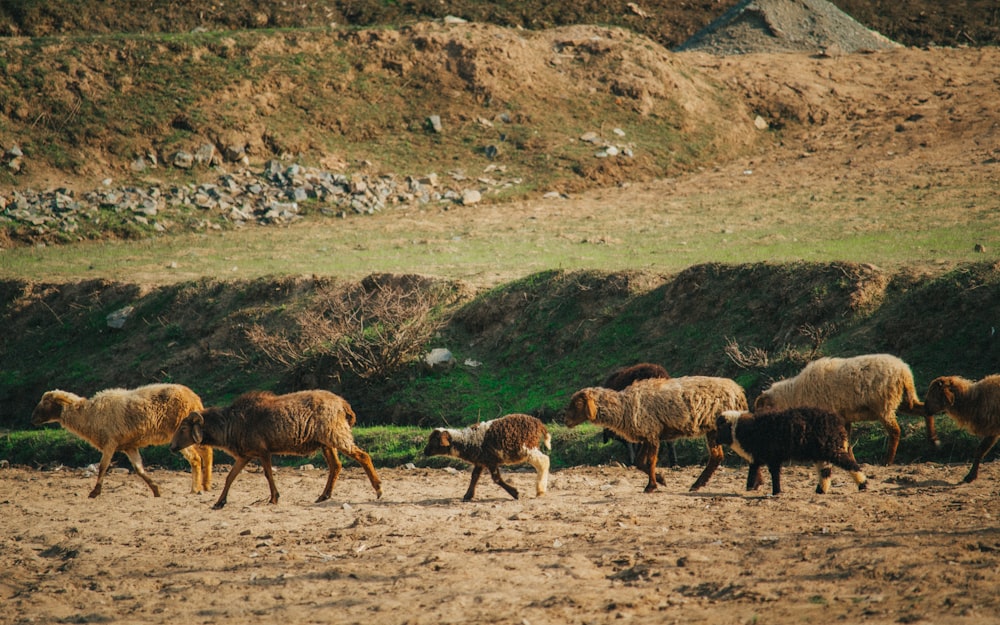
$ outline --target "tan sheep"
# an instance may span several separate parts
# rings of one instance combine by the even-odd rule
[[[925,411],[928,416],[944,412],[951,416],[956,423],[981,439],[970,472],[964,477],[964,482],[969,483],[977,479],[981,461],[1000,438],[1000,375],[991,375],[975,382],[956,376],[939,377],[932,381],[925,396]]]
[[[705,436],[709,453],[708,464],[691,488],[695,491],[705,485],[723,459],[724,451],[716,441],[716,416],[728,410],[746,411],[747,402],[743,388],[731,379],[702,376],[687,376],[669,379],[649,379],[637,381],[622,391],[598,387],[585,388],[574,394],[566,411],[565,422],[570,428],[587,421],[610,429],[627,440],[641,443],[643,456],[636,465],[650,478],[644,492],[655,492],[657,482],[664,483],[656,470],[660,441]]]
[[[871,354],[847,358],[824,357],[811,362],[795,377],[776,382],[761,393],[754,403],[754,411],[779,410],[809,406],[832,411],[843,417],[849,434],[853,421],[880,421],[889,436],[885,463],[890,465],[894,461],[901,433],[897,420],[896,411],[916,416],[924,416],[924,405],[918,400],[910,367],[899,358],[888,354]],[[939,445],[933,416],[925,416],[928,439],[935,448]]]
[[[115,452],[120,451],[125,453],[137,473],[149,486],[155,496],[160,497],[160,490],[145,471],[139,451],[143,447],[168,443],[181,420],[191,412],[204,408],[200,399],[190,388],[176,384],[151,384],[131,390],[121,389],[108,389],[95,394],[90,400],[65,391],[55,390],[46,392],[32,413],[32,425],[57,422],[102,452],[96,484],[88,497],[95,498],[101,493],[103,480]],[[199,446],[185,451],[184,455],[192,468],[192,493],[210,489],[213,456],[211,448]]]
[[[382,495],[381,483],[368,454],[355,444],[351,429],[357,419],[349,403],[338,395],[324,390],[311,390],[277,396],[272,393],[255,391],[243,394],[226,408],[210,408],[191,413],[180,424],[171,442],[171,451],[181,451],[192,445],[201,444],[222,449],[234,456],[236,462],[228,475],[222,493],[213,508],[219,509],[225,506],[229,490],[235,478],[250,460],[257,459],[263,468],[270,490],[270,504],[278,504],[279,495],[274,481],[271,460],[272,454],[308,455],[321,448],[329,470],[327,483],[317,502],[328,500],[342,467],[338,454],[338,449],[358,462],[365,471],[378,497]]]

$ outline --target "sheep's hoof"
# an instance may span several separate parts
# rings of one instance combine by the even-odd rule
[[[314,502],[316,503],[320,503],[329,499],[330,499],[330,495],[323,494]]]
[[[866,491],[867,489],[867,482],[862,482],[858,484],[858,490],[861,491]]]
[[[376,498],[380,500],[383,494],[381,487],[380,487],[376,489]]]
[[[964,483],[970,483],[976,480],[978,476],[977,474],[973,474],[969,473],[963,480]]]
[[[220,501],[213,505],[213,509],[216,510],[220,510],[226,505],[226,501]]]
[[[154,486],[155,487],[151,487],[152,492],[154,497],[159,497],[161,496],[159,488]]]
[[[650,484],[645,487],[644,492],[648,494],[648,493],[652,493],[656,491],[658,487],[654,484]]]

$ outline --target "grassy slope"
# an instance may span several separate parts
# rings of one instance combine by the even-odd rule
[[[742,383],[751,398],[771,380],[790,375],[815,354],[843,355],[881,351],[896,353],[912,364],[920,390],[936,375],[959,374],[974,378],[992,372],[1000,354],[990,319],[972,312],[1000,309],[1000,270],[991,264],[968,265],[925,281],[860,265],[839,263],[778,265],[697,265],[669,279],[640,273],[544,272],[455,303],[446,313],[449,321],[429,347],[449,346],[460,363],[479,361],[479,366],[461,364],[445,372],[427,371],[414,363],[381,380],[365,383],[344,375],[339,390],[353,402],[364,429],[379,424],[419,426],[458,425],[514,412],[532,412],[553,420],[574,390],[593,384],[619,364],[648,360],[662,363],[673,375],[704,374],[731,376]],[[286,390],[298,383],[291,370],[267,360],[233,329],[250,319],[278,324],[283,316],[262,313],[304,307],[313,291],[287,280],[245,282],[196,282],[138,292],[134,287],[98,281],[54,288],[3,282],[4,353],[20,355],[0,376],[0,417],[7,428],[24,429],[33,404],[44,390],[59,386],[85,394],[113,385],[131,386],[158,378],[192,385],[211,405],[255,386]],[[414,460],[420,444],[412,430],[403,428],[403,442],[371,442],[387,464]],[[572,434],[579,445],[555,453],[606,461],[621,450],[600,444],[596,431]],[[926,458],[920,422],[905,418],[907,437],[900,451],[901,459]],[[947,456],[967,457],[971,437],[945,428]],[[129,303],[137,310],[123,331],[106,328],[105,315]],[[749,354],[755,347],[768,355],[768,361],[739,367],[727,353],[727,345]],[[871,439],[858,449],[870,462],[880,455],[881,434],[876,428],[860,429]],[[685,443],[690,462],[701,457],[700,443]],[[392,436],[372,427],[367,436]],[[752,282],[754,289],[736,288]]]

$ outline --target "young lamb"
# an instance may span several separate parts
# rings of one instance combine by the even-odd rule
[[[489,470],[492,479],[515,499],[519,496],[515,488],[503,480],[498,466],[528,462],[535,468],[537,476],[536,492],[539,497],[546,493],[550,460],[540,449],[541,445],[551,450],[551,436],[542,422],[537,418],[523,414],[510,414],[497,419],[476,424],[462,429],[437,428],[431,434],[424,452],[426,456],[442,455],[456,457],[474,465],[470,485],[462,500],[467,501],[472,500],[477,483],[484,468]]]
[[[338,449],[358,462],[366,473],[378,497],[382,495],[381,483],[368,454],[355,444],[351,430],[356,421],[356,416],[348,402],[335,394],[322,390],[311,390],[277,396],[269,392],[250,392],[239,396],[228,408],[215,407],[193,412],[182,421],[171,442],[171,450],[178,451],[196,443],[222,449],[235,457],[235,463],[228,475],[222,493],[213,508],[220,509],[226,505],[229,490],[235,478],[251,459],[257,459],[263,468],[270,490],[270,504],[277,504],[279,497],[274,481],[271,460],[272,454],[308,455],[321,448],[329,470],[327,483],[316,503],[328,500],[342,467],[338,454]]]
[[[101,494],[104,477],[115,452],[124,451],[138,475],[146,482],[156,497],[160,496],[159,488],[145,471],[139,451],[142,447],[167,443],[183,418],[191,412],[204,408],[200,399],[190,388],[176,384],[152,384],[129,390],[116,388],[104,390],[87,399],[66,391],[56,390],[46,392],[32,413],[32,425],[57,422],[101,451],[97,482],[88,497],[94,498]],[[199,446],[183,452],[192,469],[192,493],[210,489],[213,454],[211,448]]]
[[[894,461],[900,437],[900,430],[896,415],[897,410],[914,416],[925,416],[927,436],[935,448],[939,445],[933,417],[924,415],[924,406],[917,397],[910,367],[897,357],[887,354],[872,354],[846,358],[820,358],[810,363],[795,377],[776,382],[758,397],[754,405],[755,411],[780,410],[804,406],[814,406],[835,412],[843,417],[849,434],[852,422],[876,420],[882,423],[889,437],[885,463],[890,465]]]
[[[928,416],[944,412],[950,415],[957,424],[973,434],[982,438],[970,470],[963,481],[969,484],[977,478],[981,461],[1000,438],[1000,375],[991,375],[975,382],[956,376],[939,377],[932,381],[925,396],[925,409]]]
[[[691,488],[696,490],[704,486],[722,461],[724,454],[715,437],[716,416],[726,410],[747,410],[747,402],[743,388],[731,379],[702,376],[687,376],[667,380],[659,379],[640,380],[621,391],[597,387],[585,388],[573,394],[566,412],[565,421],[569,428],[588,421],[611,429],[628,440],[643,443],[643,455],[637,465],[650,478],[644,492],[655,492],[657,481],[663,482],[656,471],[660,440],[705,436],[709,454],[708,464]]]
[[[781,493],[780,476],[782,464],[790,460],[815,462],[819,479],[815,493],[825,494],[829,488],[833,464],[850,472],[860,490],[866,490],[866,477],[862,472],[849,446],[845,421],[838,415],[818,408],[804,407],[781,411],[752,413],[728,410],[716,418],[716,439],[719,444],[728,445],[738,454],[750,463],[746,490],[756,490],[761,484],[761,466],[767,466],[771,476],[773,496]]]
[[[669,379],[670,375],[661,365],[650,363],[641,363],[620,368],[610,373],[600,386],[614,390],[623,390],[638,380],[654,378]],[[602,435],[603,443],[612,440],[617,440],[624,443],[628,452],[630,465],[634,466],[638,457],[646,454],[641,449],[641,443],[635,443],[628,441],[614,433],[611,429],[604,428]],[[678,465],[675,446],[672,441],[667,441],[667,447],[668,465],[672,467]],[[645,472],[645,468],[639,467]]]

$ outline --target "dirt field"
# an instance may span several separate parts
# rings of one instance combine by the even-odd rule
[[[535,499],[531,472],[514,472],[510,481],[524,493],[515,502],[488,480],[481,481],[475,502],[461,502],[469,472],[444,469],[383,469],[385,496],[377,502],[360,468],[346,468],[329,502],[312,504],[324,484],[325,470],[280,469],[276,477],[282,498],[277,507],[265,504],[266,482],[259,471],[239,476],[224,511],[210,509],[224,478],[218,472],[213,494],[189,495],[187,473],[155,471],[165,496],[155,499],[137,476],[110,474],[99,500],[86,498],[94,479],[77,471],[43,472],[19,469],[0,470],[0,555],[1,623],[210,623],[214,622],[361,623],[585,623],[636,622],[677,623],[990,623],[1000,611],[1000,525],[997,520],[997,468],[987,464],[978,483],[958,485],[968,466],[920,464],[894,467],[864,466],[872,479],[868,492],[857,492],[846,473],[836,471],[830,495],[816,495],[810,467],[786,468],[783,494],[776,498],[744,493],[745,466],[723,468],[700,494],[686,492],[701,467],[666,470],[670,486],[653,495],[642,494],[643,476],[620,467],[576,468],[553,473],[548,496]]]

